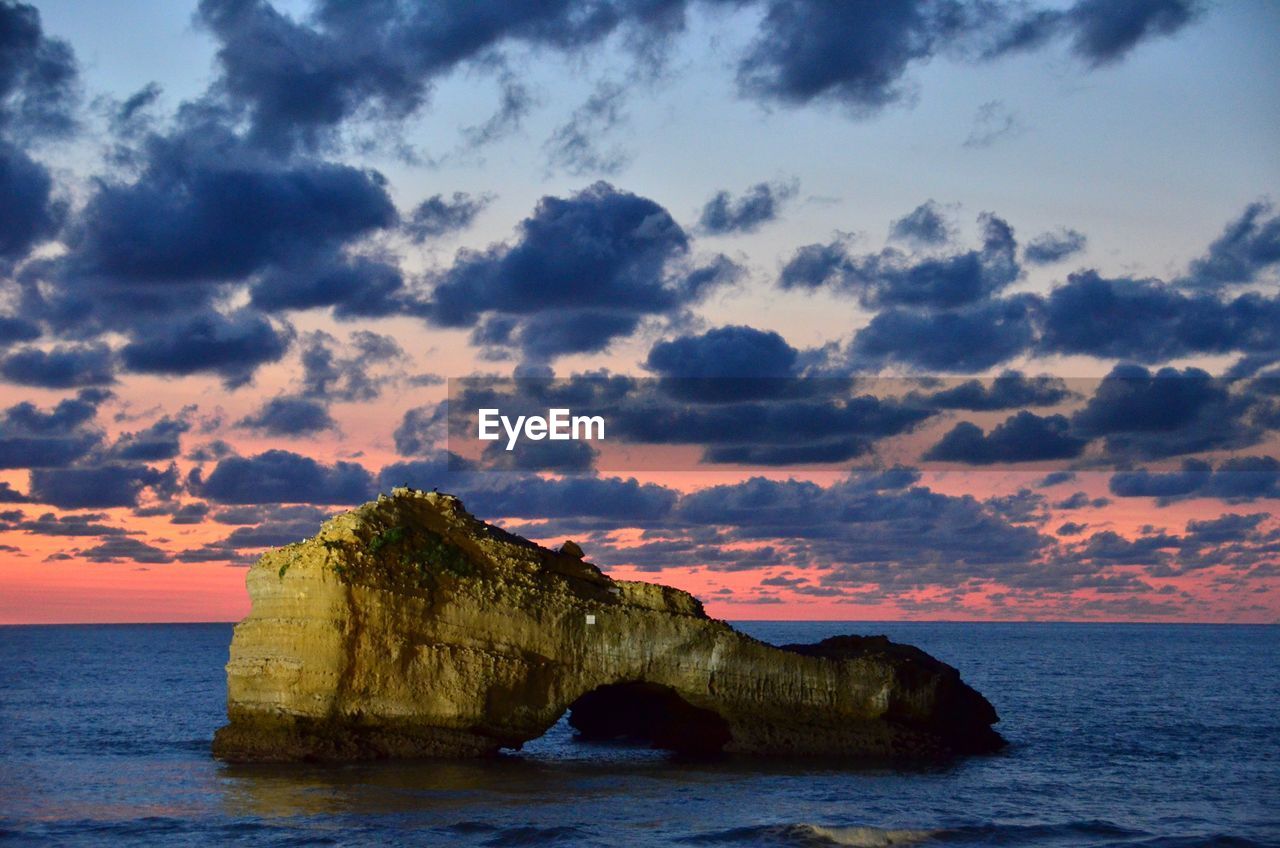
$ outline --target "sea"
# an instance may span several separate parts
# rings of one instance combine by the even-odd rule
[[[336,765],[234,766],[212,760],[208,749],[213,732],[223,721],[230,624],[0,627],[0,845],[366,846],[890,846],[1280,846],[1280,626],[752,621],[737,627],[774,644],[814,641],[840,633],[880,634],[919,646],[950,664],[995,704],[1009,748],[1000,754],[915,766],[816,760],[735,759],[688,761],[645,748],[578,742],[564,720],[518,752],[485,761],[418,761]]]

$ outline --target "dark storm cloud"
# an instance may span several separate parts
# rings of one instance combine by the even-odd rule
[[[1085,491],[1077,491],[1066,498],[1053,504],[1054,509],[1065,510],[1073,510],[1087,508],[1103,508],[1112,502],[1106,498],[1091,498]]]
[[[101,181],[72,228],[64,274],[71,278],[112,283],[167,285],[242,280],[271,265],[284,265],[331,253],[349,240],[396,224],[397,215],[381,175],[342,164],[311,160],[277,160],[254,151],[213,116],[194,114],[170,136],[152,135],[144,145],[145,166],[135,182]]]
[[[6,482],[0,482],[0,503],[25,503],[29,501],[28,497],[17,490],[13,489],[12,485]]]
[[[1041,489],[1055,486],[1074,481],[1077,479],[1077,473],[1069,471],[1055,471],[1048,474],[1036,483],[1036,487]]]
[[[1070,422],[1062,414],[1042,417],[1024,410],[1009,418],[986,433],[979,427],[969,422],[960,422],[923,455],[926,460],[949,461],[978,465],[1072,458],[1081,454],[1087,441],[1069,434]]]
[[[685,336],[655,344],[651,349],[645,363],[646,368],[663,377],[688,378],[778,378],[795,376],[799,352],[776,332],[759,330],[746,326],[731,325],[717,328],[696,336]]]
[[[859,583],[879,583],[885,587],[940,583],[954,586],[977,576],[993,577],[1010,568],[1026,568],[1051,541],[1033,528],[1014,524],[988,506],[970,497],[949,497],[918,486],[885,489],[866,485],[856,477],[827,487],[800,481],[773,481],[761,478],[703,489],[683,496],[673,518],[695,527],[711,525],[725,528],[727,539],[747,542],[785,540],[792,553],[787,558],[799,566],[829,569],[820,582],[828,586]]]
[[[45,513],[36,518],[18,522],[14,527],[35,535],[56,536],[122,536],[126,534],[123,529],[101,523],[102,519],[108,517],[103,513],[87,513],[59,516],[52,513]]]
[[[926,396],[923,400],[930,405],[942,409],[958,409],[978,411],[1000,410],[1032,406],[1053,406],[1075,397],[1061,378],[1044,375],[1029,378],[1019,371],[1009,370],[989,381],[970,380]]]
[[[487,471],[549,471],[561,474],[576,474],[592,471],[599,452],[585,441],[544,441],[524,441],[509,452],[503,444],[495,442],[486,447],[479,462]]]
[[[6,381],[20,385],[48,388],[70,388],[106,385],[115,382],[114,368],[115,360],[114,354],[104,343],[59,345],[47,350],[31,347],[13,352],[0,359],[0,375]]]
[[[420,243],[466,229],[493,199],[491,195],[472,195],[465,192],[455,192],[447,199],[441,194],[437,194],[421,202],[414,210],[404,225],[404,229],[413,241]]]
[[[755,96],[798,105],[818,99],[835,101],[858,113],[869,113],[904,97],[909,89],[902,80],[910,63],[925,60],[950,41],[963,36],[975,23],[973,10],[960,3],[919,1],[857,4],[819,0],[775,0],[767,4],[759,35],[737,70],[742,89]]]
[[[29,402],[22,402],[5,410],[0,417],[0,468],[19,468],[64,467],[87,455],[101,443],[104,434],[93,425],[97,412],[97,397],[88,396],[62,400],[50,411],[44,412]]]
[[[704,205],[699,218],[699,225],[704,232],[715,235],[754,232],[766,223],[775,220],[778,216],[784,203],[795,195],[798,190],[796,184],[778,184],[760,183],[751,187],[735,200],[728,191],[720,191]]]
[[[1280,334],[1280,300],[1249,293],[1225,301],[1206,293],[1188,294],[1158,280],[1106,279],[1093,270],[1070,275],[1067,283],[1054,289],[1045,301],[1043,335],[1038,346],[1043,353],[1080,354],[1155,363],[1201,353],[1275,351]]]
[[[436,452],[427,458],[388,465],[378,473],[379,489],[386,490],[399,486],[449,491],[459,495],[474,514],[493,518],[560,519],[566,518],[601,521],[611,526],[645,526],[666,516],[679,496],[675,491],[656,484],[642,484],[632,478],[573,475],[556,480],[517,472],[480,473],[450,470],[467,466],[466,460]]]
[[[78,70],[73,51],[66,41],[45,36],[38,9],[20,1],[0,3],[0,133],[21,141],[28,141],[38,137],[66,135],[75,125],[74,110],[77,98]]]
[[[108,463],[99,466],[66,468],[33,469],[30,478],[30,497],[32,501],[47,504],[64,509],[95,509],[135,506],[142,491],[149,488],[162,495],[172,494],[177,488],[177,473],[173,465],[162,471],[144,465]]]
[[[305,436],[336,428],[336,424],[323,403],[304,397],[282,395],[269,399],[254,412],[240,420],[236,426],[256,430],[264,434],[274,436]]]
[[[17,342],[25,342],[34,340],[40,337],[42,329],[36,324],[19,316],[9,315],[0,315],[0,346],[7,346]]]
[[[1055,232],[1044,233],[1029,241],[1023,251],[1024,261],[1036,265],[1045,265],[1060,262],[1083,251],[1087,243],[1086,237],[1076,230],[1064,228]]]
[[[228,504],[302,503],[307,504],[357,504],[369,499],[375,494],[372,477],[361,465],[348,462],[338,462],[330,466],[304,456],[284,450],[270,450],[252,457],[230,457],[221,459],[206,479],[197,473],[188,483],[192,491],[211,501]]]
[[[1232,542],[1239,542],[1258,537],[1258,526],[1271,516],[1267,513],[1240,514],[1236,513],[1226,513],[1215,519],[1189,520],[1186,526],[1186,541],[1194,545],[1214,545]]]
[[[907,241],[927,246],[935,246],[945,244],[951,237],[952,231],[939,205],[934,200],[928,200],[906,215],[890,224],[890,238]]]
[[[416,407],[406,410],[400,424],[393,433],[393,437],[397,452],[403,456],[427,455],[447,436],[447,424],[448,406],[444,403],[435,405]]]
[[[693,303],[711,287],[730,278],[735,268],[712,264],[710,277],[684,264],[690,239],[661,205],[601,182],[569,198],[543,197],[533,215],[521,223],[516,243],[494,245],[483,251],[463,251],[454,265],[438,278],[426,316],[439,326],[478,326],[478,343],[504,347],[518,347],[535,358],[573,352],[590,352],[603,349],[613,338],[632,332],[643,317],[671,315]]]
[[[945,0],[855,4],[818,0],[746,0],[729,4],[683,0],[599,0],[510,4],[493,1],[423,5],[397,0],[359,7],[327,0],[305,18],[295,20],[262,0],[202,0],[197,16],[219,42],[217,92],[248,118],[253,143],[278,151],[316,148],[334,141],[339,127],[353,118],[397,122],[417,112],[428,102],[434,83],[463,64],[497,73],[503,94],[496,118],[466,134],[482,141],[519,120],[528,108],[529,96],[522,86],[512,85],[506,49],[518,45],[576,56],[621,31],[622,43],[651,74],[663,67],[669,38],[683,28],[686,9],[695,5],[729,5],[764,10],[756,39],[738,63],[738,81],[744,95],[800,105],[815,100],[835,101],[857,114],[869,114],[911,92],[908,70],[942,52],[966,60],[1040,46],[1055,36],[1071,38],[1074,51],[1094,65],[1118,59],[1144,39],[1177,31],[1193,18],[1189,4],[1167,0],[1131,0],[1122,3],[1082,2],[1064,12]],[[616,160],[593,149],[600,122],[577,116],[558,132],[552,146],[594,172]],[[603,106],[583,106],[583,114],[608,111],[612,98],[596,93]]]
[[[266,523],[278,523],[309,522],[318,525],[331,516],[335,510],[307,505],[287,505],[253,504],[232,506],[220,508],[213,516],[213,520],[220,524],[236,526],[256,525]]]
[[[300,356],[303,367],[301,394],[305,397],[325,401],[370,401],[377,398],[392,375],[372,373],[375,368],[405,359],[404,351],[393,337],[364,330],[358,330],[352,333],[346,346],[341,348],[333,336],[321,331],[308,334],[303,339]]]
[[[493,482],[471,493],[470,497],[486,515],[522,518],[590,517],[644,525],[661,520],[669,513],[678,496],[674,491],[655,484],[642,484],[633,479],[572,476],[556,481],[534,476],[512,478],[507,475],[493,475]]]
[[[181,454],[181,438],[191,427],[190,422],[184,419],[165,416],[146,428],[136,432],[122,433],[111,447],[109,452],[112,457],[121,460],[150,462],[174,459]]]
[[[270,521],[254,526],[237,527],[226,538],[212,544],[220,548],[258,551],[265,548],[277,547],[300,541],[315,535],[321,522],[304,518],[296,520]]]
[[[1269,203],[1259,202],[1248,206],[1240,218],[1228,224],[1224,231],[1209,247],[1205,255],[1192,262],[1186,278],[1180,282],[1191,286],[1212,289],[1255,282],[1261,272],[1280,264],[1280,215],[1270,214],[1274,211]]]
[[[216,312],[198,313],[178,323],[148,324],[120,352],[127,369],[134,372],[178,376],[216,372],[230,389],[248,383],[257,367],[281,359],[294,339],[292,327],[275,324],[262,315],[247,309],[228,315]]]
[[[854,293],[865,307],[874,308],[902,306],[915,307],[950,308],[982,301],[995,295],[1019,278],[1021,271],[1016,259],[1016,243],[1012,230],[1006,222],[994,215],[984,214],[979,219],[982,229],[982,248],[939,258],[910,255],[891,247],[874,254],[852,256],[843,242],[802,247],[783,268],[778,282],[784,289],[829,287]]]
[[[934,412],[869,395],[850,397],[827,397],[715,403],[676,403],[665,398],[639,397],[632,402],[618,406],[610,416],[611,437],[640,444],[691,444],[704,446],[706,460],[717,462],[737,462],[748,456],[768,465],[826,461],[821,456],[847,458],[866,452],[874,441],[911,431]]]
[[[258,276],[251,288],[251,301],[254,306],[269,312],[332,307],[334,316],[342,320],[385,317],[406,310],[415,300],[406,293],[404,275],[390,260],[320,254],[283,266],[271,267]]]
[[[4,198],[6,209],[0,220],[0,260],[16,260],[25,257],[34,246],[54,236],[60,228],[66,213],[66,205],[54,197],[52,179],[45,167],[35,162],[22,150],[0,138],[0,197]]]
[[[1028,9],[1002,33],[996,45],[989,50],[988,55],[1037,48],[1056,36],[1070,39],[1072,52],[1094,67],[1119,61],[1144,40],[1174,34],[1192,22],[1204,6],[1197,0],[1080,0],[1067,9]]]
[[[1115,473],[1110,479],[1111,494],[1121,497],[1154,497],[1160,505],[1191,498],[1216,498],[1229,502],[1247,502],[1255,500],[1280,498],[1280,462],[1269,456],[1254,456],[1225,460],[1216,466],[1200,460],[1185,460],[1180,470],[1171,472],[1152,472],[1145,469]]]
[[[396,0],[358,9],[336,2],[322,2],[309,21],[298,22],[259,0],[202,0],[198,15],[220,41],[218,58],[223,71],[222,90],[248,110],[255,141],[276,148],[314,146],[326,140],[334,128],[350,117],[367,115],[396,121],[419,110],[429,98],[432,82],[465,62],[484,58],[508,41],[574,53],[629,25],[660,34],[682,24],[682,4],[590,1],[586,3],[548,2],[514,4],[492,1],[424,5]]]
[[[886,363],[897,363],[920,369],[941,372],[981,371],[1004,362],[1025,351],[1035,338],[1034,318],[1040,304],[1033,295],[1018,295],[984,302],[956,310],[929,313],[895,308],[880,312],[862,329],[856,332],[849,348],[850,363],[854,368],[877,367]]]
[[[108,539],[95,546],[77,552],[79,556],[91,562],[102,563],[130,562],[152,564],[163,564],[173,562],[174,558],[170,553],[134,538],[120,537]]]
[[[1261,440],[1265,429],[1252,421],[1258,407],[1255,398],[1247,394],[1231,394],[1226,384],[1198,368],[1177,369],[1165,367],[1154,373],[1140,365],[1118,365],[1104,378],[1086,405],[1072,416],[1072,432],[1086,438],[1106,437],[1107,452],[1115,457],[1158,458],[1218,449],[1247,447]]]

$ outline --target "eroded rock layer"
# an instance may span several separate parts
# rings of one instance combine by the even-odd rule
[[[1001,746],[995,710],[952,669],[921,651],[877,637],[838,637],[812,646],[767,646],[706,615],[700,603],[686,592],[651,583],[613,580],[584,560],[575,544],[554,552],[477,520],[453,496],[397,488],[393,494],[328,520],[313,538],[265,553],[247,574],[252,611],[235,629],[228,668],[228,723],[214,737],[214,755],[230,761],[338,760],[395,757],[487,755],[540,736],[569,708],[571,724],[587,739],[628,737],[680,751],[911,757],[991,751]]]

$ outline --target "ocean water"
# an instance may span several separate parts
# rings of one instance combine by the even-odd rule
[[[0,843],[20,845],[256,845],[692,846],[963,845],[1145,846],[1149,848],[1280,845],[1280,626],[1223,626],[749,622],[740,628],[772,643],[812,641],[839,633],[880,633],[921,647],[953,665],[997,706],[1010,747],[1003,754],[917,768],[792,761],[681,762],[657,751],[576,742],[564,721],[520,753],[490,761],[386,763],[339,766],[227,766],[209,758],[209,739],[223,718],[229,625],[0,627]]]

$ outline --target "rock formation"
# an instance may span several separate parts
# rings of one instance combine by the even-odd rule
[[[487,755],[541,736],[566,710],[580,735],[589,739],[626,737],[683,752],[912,757],[992,751],[1004,743],[990,726],[999,719],[988,701],[961,681],[957,671],[916,649],[876,637],[845,636],[806,646],[771,647],[707,616],[693,595],[662,585],[611,579],[584,559],[576,543],[551,551],[473,518],[454,496],[398,488],[393,494],[328,520],[315,537],[265,553],[247,574],[252,611],[236,628],[227,665],[229,723],[215,734],[213,754],[229,761],[339,760],[396,757]]]

